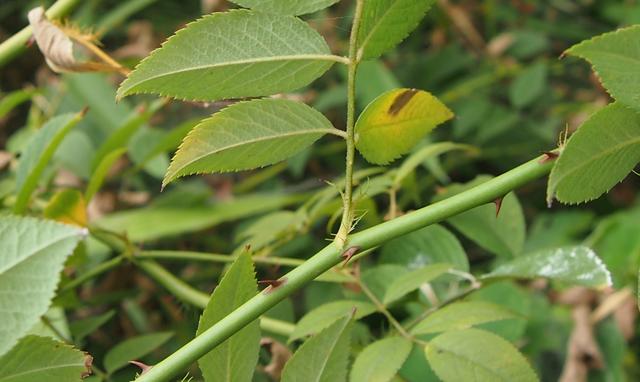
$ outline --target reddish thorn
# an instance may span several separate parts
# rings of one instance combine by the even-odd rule
[[[495,204],[496,208],[496,218],[497,218],[501,209],[502,204],[504,197],[505,196],[501,197],[500,197],[494,200],[493,203]]]
[[[356,253],[362,248],[358,246],[354,246],[349,248],[342,253],[341,257],[345,259],[341,267],[345,267]]]
[[[138,367],[142,370],[141,374],[143,374],[147,372],[148,370],[152,368],[152,366],[144,364],[144,363],[137,361],[129,361],[129,363]]]
[[[267,284],[267,287],[262,291],[266,294],[273,292],[275,289],[286,283],[287,279],[285,278],[280,278],[282,279],[272,280],[262,280],[258,281],[258,284],[263,285]]]
[[[557,158],[558,158],[559,154],[554,152],[547,151],[542,154],[544,154],[543,158],[540,159],[540,163],[544,164]]]
[[[79,114],[81,118],[85,116],[87,114],[90,109],[90,107],[89,106],[85,106],[80,112]]]
[[[246,244],[244,248],[246,252],[250,252],[251,248],[251,244]]]
[[[35,43],[35,37],[32,35],[27,41],[25,44],[26,47],[29,48]]]

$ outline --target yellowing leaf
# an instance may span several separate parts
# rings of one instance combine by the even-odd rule
[[[452,118],[454,114],[441,101],[428,92],[414,89],[396,89],[382,95],[369,104],[359,118],[355,126],[356,136],[356,147],[366,160],[375,164],[387,164],[408,152],[422,138],[440,124]]]
[[[29,22],[33,30],[33,36],[49,67],[57,73],[96,71],[117,71],[125,75],[129,72],[95,45],[94,36],[82,33],[72,28],[57,25],[48,20],[43,7],[38,7],[31,10],[28,15]],[[91,61],[82,61],[77,59],[74,50],[82,49],[99,58],[101,62]]]
[[[87,223],[86,205],[82,194],[78,190],[66,189],[57,192],[50,200],[44,211],[44,216],[49,219],[55,220],[62,223],[83,227],[86,227]]]

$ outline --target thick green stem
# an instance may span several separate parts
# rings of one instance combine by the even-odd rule
[[[209,300],[210,296],[193,288],[178,278],[154,261],[150,260],[136,261],[136,264],[146,272],[153,279],[168,290],[173,295],[183,301],[202,309],[205,309]],[[260,317],[260,325],[262,329],[268,332],[285,336],[289,336],[293,331],[294,325],[290,323],[265,317]]]
[[[303,264],[282,277],[283,284],[267,293],[263,292],[254,297],[155,366],[139,378],[138,382],[150,382],[167,381],[185,369],[191,364],[278,303],[320,275],[343,261],[341,249],[332,243],[313,256]],[[515,189],[547,174],[554,163],[548,162],[542,163],[544,157],[538,157],[482,184],[454,196],[349,236],[349,245],[360,247],[361,251],[380,245],[390,240],[484,204],[489,203]]]
[[[355,127],[356,111],[355,104],[356,74],[359,61],[357,55],[358,49],[357,40],[364,0],[357,0],[350,38],[347,93],[346,147],[345,184],[343,196],[343,213],[339,230],[336,236],[336,242],[341,249],[344,247],[348,235],[351,229],[354,218],[352,202],[353,186],[353,170],[355,155]]]
[[[32,34],[32,28],[28,26],[17,33],[0,44],[0,67],[2,67],[14,58],[25,51],[26,51],[27,47],[26,45]],[[78,0],[59,0],[46,11],[47,18],[52,19],[57,19],[66,15],[77,5],[81,2]]]

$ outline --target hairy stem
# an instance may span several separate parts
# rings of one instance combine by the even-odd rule
[[[343,212],[339,230],[336,236],[336,242],[341,250],[344,247],[348,235],[351,230],[354,217],[352,202],[353,184],[353,168],[355,156],[355,106],[356,74],[358,65],[357,48],[357,40],[364,0],[357,0],[350,38],[347,92],[347,101],[346,146],[345,183],[344,192],[342,196],[343,200]]]
[[[32,30],[31,26],[27,26],[17,33],[0,44],[0,68],[27,49],[26,45],[29,39],[32,35]],[[58,19],[70,13],[80,2],[79,0],[59,0],[46,11],[46,16],[50,19]]]
[[[220,344],[282,300],[292,294],[317,277],[343,261],[342,250],[332,243],[283,277],[286,282],[267,293],[260,293],[159,363],[139,378],[138,382],[167,381],[184,370],[195,361]],[[554,162],[549,161],[542,163],[544,156],[540,156],[484,183],[446,199],[349,236],[349,245],[360,247],[361,252],[421,228],[441,221],[481,205],[489,203],[515,189],[549,173]]]

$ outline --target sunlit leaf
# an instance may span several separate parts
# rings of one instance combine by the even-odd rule
[[[297,18],[244,10],[235,10],[207,15],[179,31],[139,64],[118,89],[118,98],[137,93],[152,93],[181,99],[209,101],[224,99],[260,96],[292,91],[308,84],[329,69],[336,58],[330,54],[329,48],[323,38],[305,23]]]
[[[603,85],[615,99],[624,104],[640,111],[640,97],[637,91],[640,86],[640,47],[637,42],[640,38],[640,25],[635,25],[612,32],[603,34],[582,42],[568,49],[565,53],[583,58],[590,62]]]
[[[364,0],[361,22],[357,37],[358,56],[363,59],[375,58],[394,47],[407,37],[409,33],[415,29],[426,13],[436,1],[434,0]]]
[[[47,205],[43,213],[45,217],[63,223],[83,227],[87,227],[87,221],[86,204],[82,195],[79,191],[71,189],[67,189],[56,192]]]
[[[493,271],[482,278],[490,278],[508,277],[529,279],[536,278],[546,278],[561,281],[568,284],[579,285],[598,288],[612,285],[611,275],[604,264],[590,248],[579,246],[547,250],[520,257],[510,262],[501,265]]]
[[[235,104],[217,113],[202,122],[187,135],[173,159],[163,182],[164,186],[179,177],[191,174],[234,171],[251,169],[275,163],[293,156],[313,143],[325,134],[338,132],[323,115],[303,103],[279,99],[261,99]]]
[[[324,329],[345,315],[355,312],[353,319],[356,320],[376,312],[376,307],[371,303],[353,300],[338,300],[320,306],[310,311],[302,317],[289,337],[289,341],[293,341],[309,335],[317,333]]]
[[[0,356],[8,351],[39,319],[47,310],[54,295],[64,263],[86,231],[79,228],[49,221],[11,216],[2,216],[0,220],[0,278],[0,348]]]
[[[375,164],[387,164],[410,151],[423,137],[439,125],[453,117],[453,113],[440,101],[428,92],[412,89],[396,89],[382,95],[369,104],[357,120],[355,128],[356,134],[356,147],[366,160]]]
[[[251,381],[258,358],[260,343],[260,333],[259,322],[255,320],[209,352],[198,361],[199,366],[207,382],[221,381],[232,382]],[[201,317],[196,335],[200,335],[205,331],[258,293],[253,264],[249,253],[245,252],[238,256],[215,289]]]
[[[13,349],[0,358],[0,382],[34,382],[51,381],[80,382],[87,376],[91,374],[92,357],[68,345],[49,338],[29,335],[21,339]]]
[[[412,343],[408,340],[402,337],[389,337],[374,342],[363,349],[356,359],[350,374],[350,382],[386,382],[390,381],[400,368],[407,358],[412,348]]]
[[[617,102],[605,107],[594,114],[569,138],[560,156],[557,160],[550,174],[547,191],[547,199],[550,203],[555,198],[564,203],[574,204],[589,201],[599,197],[625,178],[640,161],[640,113]]]
[[[328,7],[333,4],[338,2],[340,0],[230,0],[233,2],[244,7],[250,8],[261,11],[282,15],[301,15],[311,13]]]
[[[284,367],[281,382],[306,382],[310,381],[327,382],[346,381],[347,367],[350,350],[351,328],[351,315],[347,315],[305,342],[287,363]]]
[[[495,382],[499,381],[510,382],[514,381],[525,382],[533,382],[539,380],[525,358],[511,343],[492,333],[476,329],[468,329],[464,330],[445,332],[429,342],[425,349],[426,357],[438,376],[445,382],[473,381],[478,382]]]
[[[443,332],[453,330],[466,329],[484,323],[509,319],[520,318],[520,316],[510,311],[499,305],[482,301],[464,301],[451,304],[437,310],[428,316],[414,327],[411,332],[414,334],[422,334]]]

